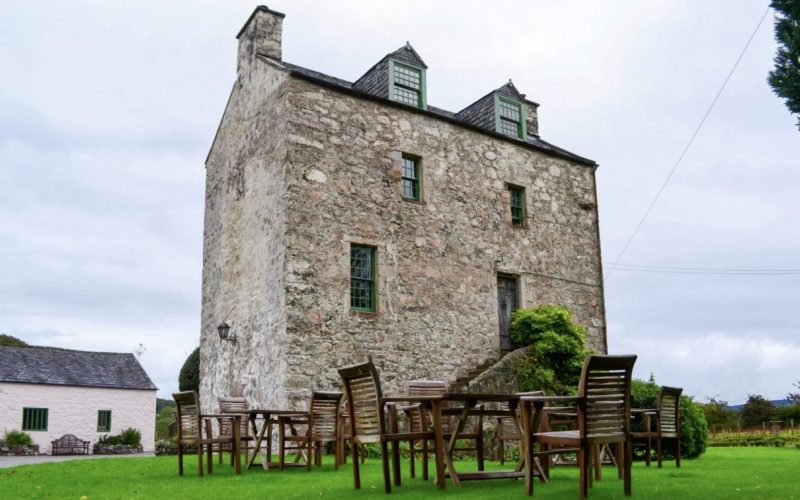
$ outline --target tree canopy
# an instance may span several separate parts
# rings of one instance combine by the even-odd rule
[[[790,112],[798,117],[798,128],[800,128],[800,0],[772,0],[771,7],[776,11],[774,34],[778,46],[774,61],[774,68],[769,74],[768,81],[775,94],[784,99]]]
[[[179,373],[179,389],[182,391],[191,391],[189,390],[199,391],[199,371],[200,353],[198,347],[188,356]]]
[[[760,395],[756,395],[750,394],[741,412],[741,420],[742,426],[746,428],[761,427],[764,422],[768,422],[772,418],[775,411],[775,407],[772,402]]]

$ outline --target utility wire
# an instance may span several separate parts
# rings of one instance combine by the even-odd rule
[[[617,266],[644,223],[689,149],[709,115],[743,57],[761,25],[769,12],[771,7],[768,6],[737,59],[724,81],[686,145],[672,168],[634,230],[614,262],[613,266]],[[609,275],[614,271],[613,267]]]
[[[614,270],[637,272],[664,273],[671,274],[690,274],[713,275],[729,275],[752,276],[773,276],[800,275],[800,269],[752,269],[718,268],[686,267],[653,266],[629,264],[615,264],[607,263],[606,266]]]

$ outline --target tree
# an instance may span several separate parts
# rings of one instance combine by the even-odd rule
[[[728,406],[728,402],[720,399],[716,396],[712,397],[707,397],[708,402],[701,405],[703,412],[705,415],[708,425],[712,430],[717,431],[726,429],[730,430],[736,427],[738,419],[736,411],[732,409]]]
[[[741,419],[742,425],[746,428],[761,427],[763,423],[769,421],[772,417],[775,411],[775,407],[772,402],[760,395],[756,395],[750,394],[741,412]]]
[[[189,390],[199,391],[199,370],[200,352],[198,347],[188,356],[179,373],[179,389],[182,391],[191,391]]]
[[[24,347],[28,347],[30,345],[22,340],[7,334],[0,334],[0,346]]]
[[[800,404],[800,392],[795,393],[791,392],[787,394],[787,399],[791,402],[795,404]],[[800,380],[797,383],[791,384],[798,389],[800,389]]]
[[[775,67],[769,74],[768,81],[774,93],[785,100],[787,107],[791,113],[798,116],[798,128],[800,128],[800,0],[772,0],[771,7],[776,11],[775,22],[775,39],[778,45],[774,61]]]

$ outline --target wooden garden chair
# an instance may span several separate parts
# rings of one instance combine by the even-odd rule
[[[643,430],[631,433],[634,441],[644,441],[646,445],[646,452],[645,459],[647,467],[651,465],[652,441],[656,440],[656,452],[658,465],[661,469],[663,452],[662,439],[675,439],[675,455],[676,467],[680,467],[681,460],[680,447],[680,399],[682,392],[682,388],[662,386],[659,392],[657,402],[657,409],[635,409],[631,412],[636,416],[640,416],[643,420]]]
[[[254,436],[250,435],[249,428],[249,414],[246,412],[250,409],[245,397],[220,397],[218,400],[220,414],[227,415],[238,415],[241,419],[240,430],[239,434],[240,440],[240,450],[244,450],[245,456],[249,455],[250,444],[254,441]],[[223,418],[219,420],[219,432],[220,436],[227,436],[232,435],[231,419]],[[222,462],[222,451],[232,451],[231,445],[219,445],[219,461]],[[233,461],[233,454],[231,454],[231,461]]]
[[[339,454],[338,461],[340,465],[347,463],[347,456],[352,447],[351,423],[348,408],[348,404],[345,396],[340,407],[339,422],[339,443],[338,450]],[[360,452],[358,458],[361,464],[365,464],[366,454],[366,449],[363,443],[358,447]]]
[[[323,443],[331,442],[335,443],[335,468],[338,469],[341,453],[339,448],[341,445],[339,437],[339,410],[343,394],[339,392],[329,392],[315,391],[312,395],[308,413],[302,417],[292,416],[279,416],[280,455],[280,467],[285,468],[285,451],[290,450],[298,450],[298,455],[305,453],[307,469],[312,471],[312,462],[320,467]],[[296,431],[298,425],[305,426],[305,432]]]
[[[631,496],[631,479],[632,447],[630,421],[630,391],[632,370],[636,359],[635,355],[612,356],[604,355],[589,355],[584,362],[577,397],[521,396],[523,425],[526,441],[525,480],[526,494],[533,494],[533,467],[535,455],[569,452],[576,452],[578,457],[579,477],[579,498],[583,499],[587,497],[590,477],[592,449],[596,449],[605,444],[622,444],[624,449],[624,460],[616,458],[623,471],[624,493]],[[563,431],[537,432],[536,427],[542,414],[544,405],[548,400],[561,402],[573,400],[577,403],[577,430]],[[544,447],[537,453],[533,452],[535,443]]]
[[[420,432],[400,432],[387,426],[387,417],[385,409],[388,401],[383,396],[378,372],[371,360],[365,363],[344,367],[338,370],[344,384],[350,418],[354,481],[355,488],[360,489],[360,472],[359,461],[354,458],[358,456],[360,444],[373,443],[380,444],[385,490],[386,494],[391,492],[390,463],[388,444],[392,443],[392,459],[395,484],[400,485],[398,442],[416,440],[435,440],[434,431]],[[400,398],[389,398],[393,403]]]
[[[196,447],[198,459],[198,468],[199,476],[203,477],[203,448],[206,448],[208,473],[213,473],[213,446],[231,444],[234,457],[234,463],[236,474],[241,474],[241,459],[239,447],[239,425],[235,425],[239,420],[238,415],[208,414],[204,415],[200,413],[200,408],[198,402],[198,395],[196,391],[173,393],[177,408],[176,420],[178,429],[178,451],[179,475],[183,475],[184,470],[183,463],[183,453],[186,446]],[[212,419],[230,419],[232,434],[227,436],[212,437]],[[202,437],[203,427],[205,427],[206,437]]]

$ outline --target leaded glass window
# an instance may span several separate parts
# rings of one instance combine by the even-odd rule
[[[48,408],[23,408],[23,414],[22,431],[46,431],[48,427]]]
[[[497,131],[501,133],[512,137],[523,138],[522,115],[521,104],[501,98],[496,101],[497,109]]]
[[[350,253],[350,265],[351,269],[350,278],[350,288],[351,308],[355,310],[364,311],[376,311],[376,285],[375,248],[364,246],[352,245]]]
[[[392,74],[392,80],[391,98],[396,101],[416,107],[423,107],[423,81],[422,70],[393,61],[392,62],[391,68]]]
[[[97,432],[110,432],[111,428],[111,410],[98,410],[97,427]]]
[[[412,157],[404,155],[402,159],[402,177],[403,197],[407,199],[418,200],[420,199],[420,179],[419,160]]]
[[[525,211],[524,188],[513,186],[507,186],[510,193],[512,224],[516,226],[524,224]]]

